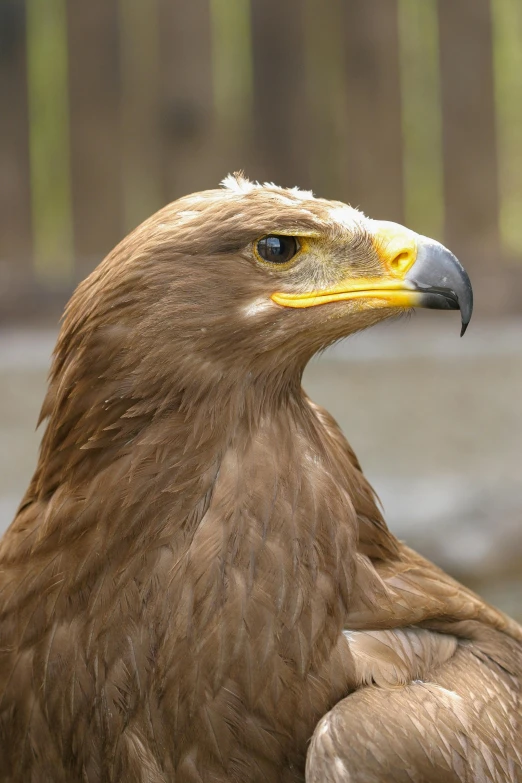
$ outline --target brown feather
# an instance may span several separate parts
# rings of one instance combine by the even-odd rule
[[[282,281],[295,292],[381,271],[364,216],[348,207],[272,186],[256,187],[239,178],[231,188],[186,197],[160,211],[129,235],[79,287],[66,310],[41,417],[47,423],[37,469],[15,519],[0,544],[0,780],[13,782],[188,781],[303,781],[308,744],[317,725],[307,762],[310,781],[522,781],[520,707],[522,675],[522,631],[517,625],[397,541],[387,529],[373,493],[335,421],[303,395],[299,379],[310,356],[330,343],[393,314],[390,310],[336,304],[300,311],[280,308],[269,299]],[[289,272],[264,268],[251,257],[250,242],[275,231],[313,237],[315,254]]]

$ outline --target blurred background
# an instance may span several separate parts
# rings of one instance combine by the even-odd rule
[[[345,342],[309,365],[304,385],[312,397],[329,408],[341,424],[381,497],[389,524],[400,537],[522,621],[522,3],[518,0],[88,0],[0,0],[0,531],[8,525],[33,470],[40,436],[34,429],[61,312],[72,289],[132,227],[168,201],[192,191],[216,186],[227,173],[242,168],[251,179],[312,189],[316,194],[354,204],[373,217],[401,222],[448,245],[468,268],[476,294],[475,317],[461,342],[457,314],[419,313],[412,320],[389,324]]]

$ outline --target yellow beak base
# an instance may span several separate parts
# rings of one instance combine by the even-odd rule
[[[355,285],[348,287],[342,286],[321,291],[316,291],[299,294],[293,294],[277,292],[270,297],[274,302],[284,307],[299,308],[307,308],[329,303],[361,299],[377,299],[383,302],[383,306],[408,308],[418,306],[419,292],[411,289],[407,282],[394,280],[362,280]]]

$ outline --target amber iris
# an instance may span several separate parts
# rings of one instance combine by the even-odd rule
[[[280,235],[268,235],[259,240],[256,247],[258,255],[266,262],[277,264],[284,264],[292,259],[299,249],[299,244],[295,237]]]

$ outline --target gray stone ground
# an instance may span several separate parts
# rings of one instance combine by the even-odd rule
[[[329,409],[342,426],[381,499],[389,525],[398,536],[473,587],[490,600],[522,621],[522,320],[498,323],[474,320],[465,338],[460,341],[456,316],[422,313],[412,320],[385,325],[340,343],[308,367],[303,384],[312,398]],[[0,532],[7,527],[34,468],[40,434],[33,431],[44,392],[49,360],[56,334],[52,329],[0,330]]]

